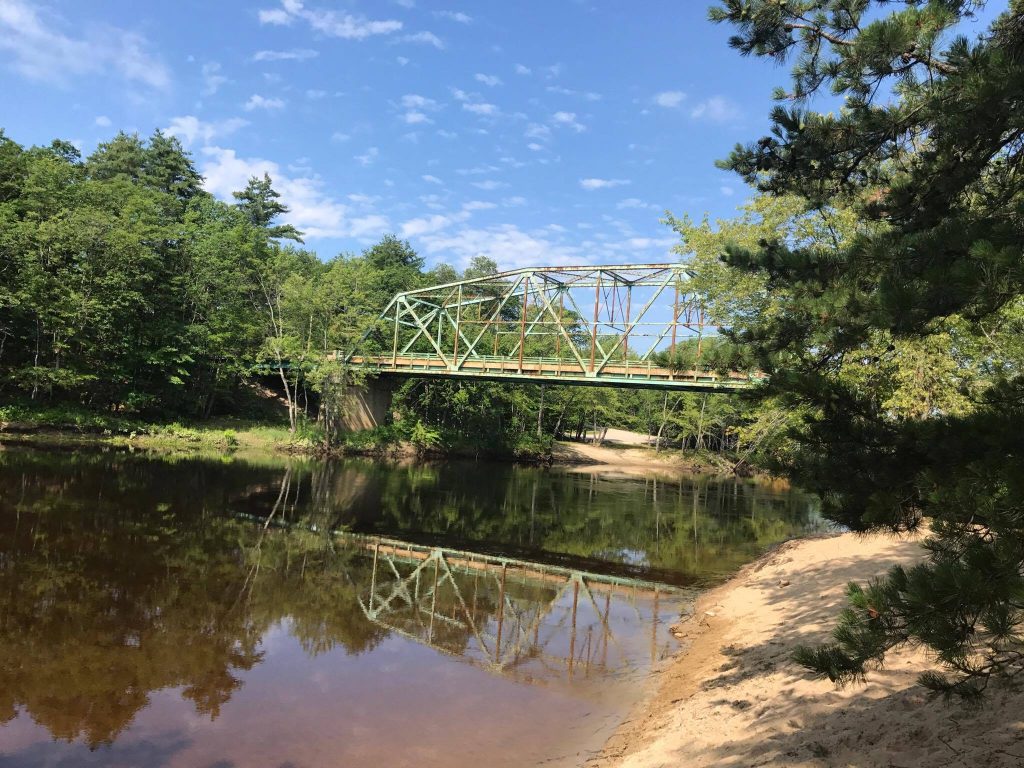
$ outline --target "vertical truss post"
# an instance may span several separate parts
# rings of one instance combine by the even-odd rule
[[[671,330],[671,334],[669,378],[674,380],[674,369],[676,354],[676,344],[679,308],[678,309],[679,299],[679,288],[678,275],[674,282],[674,297]]]
[[[574,587],[571,624],[570,645],[568,664],[568,676],[572,679],[574,660],[575,662],[575,651],[577,631],[577,613],[580,583],[578,577],[574,577],[573,582]]]
[[[659,591],[656,585],[654,593],[653,607],[652,626],[651,649],[651,660],[653,664],[657,659],[657,634],[658,620],[659,598]]]
[[[399,302],[395,301],[395,308],[394,331],[393,337],[392,368],[397,368],[397,356],[399,332]]]
[[[563,325],[562,321],[564,309],[564,295],[562,290],[559,286],[557,289],[559,297],[559,309],[557,321],[559,332],[556,332],[555,342],[556,348],[556,357],[558,361],[558,370],[556,373],[560,372],[561,366],[561,332]]]
[[[433,586],[431,594],[431,601],[430,618],[428,634],[428,642],[432,641],[434,622],[434,618],[436,614],[436,605],[439,569],[439,559],[443,557],[439,549],[434,554],[434,563]]]
[[[375,543],[372,568],[371,582],[369,598],[369,605],[371,613],[373,610],[373,603],[376,592],[376,586],[377,564],[380,546],[380,542],[379,540]]]
[[[463,297],[463,286],[460,284],[458,288],[456,309],[455,332],[455,336],[453,346],[453,358],[452,363],[453,369],[458,369],[458,350],[459,340],[461,333],[461,313]]]
[[[595,369],[595,357],[596,353],[599,316],[600,299],[601,281],[602,273],[598,271],[595,287],[595,303],[593,315],[593,325],[591,331],[591,338],[590,361],[589,365],[590,373],[593,374]]]
[[[624,328],[625,330],[625,335],[623,349],[623,359],[628,367],[629,332],[630,328],[631,300],[632,285],[630,284],[626,286],[627,296],[625,318]]]
[[[498,619],[495,652],[495,661],[500,662],[503,625],[504,621],[505,594],[507,570],[507,563],[503,563],[499,594]]]
[[[704,321],[704,312],[703,307],[698,306],[698,328],[697,349],[696,358],[699,362],[702,350],[702,340]]]
[[[526,320],[529,295],[528,291],[529,287],[530,277],[529,274],[524,281],[523,294],[523,303],[521,311],[520,326],[519,355],[518,353],[518,369],[521,374],[523,370],[523,358],[525,343],[525,338]]]

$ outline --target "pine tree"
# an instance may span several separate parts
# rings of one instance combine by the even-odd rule
[[[800,662],[837,682],[859,679],[893,647],[918,642],[934,651],[945,670],[924,675],[920,682],[937,693],[976,698],[992,678],[1024,672],[1024,353],[1007,329],[1019,327],[1024,271],[1024,2],[1017,0],[975,41],[958,34],[958,26],[982,5],[968,0],[892,3],[863,0],[725,0],[709,12],[712,20],[735,26],[730,44],[742,53],[794,63],[791,90],[777,92],[771,135],[736,149],[723,164],[769,195],[797,195],[813,210],[851,209],[863,225],[846,239],[803,243],[768,238],[755,247],[728,246],[726,259],[732,266],[764,277],[768,289],[785,297],[783,310],[734,330],[735,340],[751,345],[771,378],[768,394],[811,413],[795,436],[801,447],[783,466],[798,483],[821,494],[826,514],[858,531],[882,527],[904,532],[930,523],[926,562],[909,569],[898,568],[865,588],[853,584],[831,646],[800,651]],[[869,379],[855,381],[843,373],[851,361],[883,364],[905,343],[922,355],[917,368],[939,382],[956,382],[957,367],[980,370],[965,390],[901,403],[881,394]],[[837,113],[814,112],[809,102],[829,95],[843,99]],[[936,369],[935,354],[951,357]]]
[[[233,196],[239,201],[237,205],[246,215],[252,225],[266,231],[269,238],[293,240],[302,243],[302,233],[289,224],[276,225],[272,223],[277,217],[288,213],[290,209],[279,201],[280,195],[273,187],[270,175],[265,173],[262,179],[252,176],[245,189],[239,192],[234,192]]]

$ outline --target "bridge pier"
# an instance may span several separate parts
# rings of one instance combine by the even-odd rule
[[[372,429],[385,424],[390,420],[392,412],[392,400],[399,383],[390,377],[369,377],[361,384],[348,386],[345,393],[340,425],[344,431],[351,432]]]

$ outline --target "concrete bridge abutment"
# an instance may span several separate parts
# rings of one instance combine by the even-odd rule
[[[351,432],[373,429],[391,421],[393,396],[399,385],[398,381],[390,377],[370,377],[360,384],[346,387],[341,418],[341,426],[344,431]]]

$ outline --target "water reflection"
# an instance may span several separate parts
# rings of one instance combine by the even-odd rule
[[[693,596],[676,588],[661,585],[463,551],[417,546],[407,542],[380,539],[366,544],[374,551],[370,588],[360,602],[367,618],[388,630],[493,672],[533,683],[576,674],[605,676],[637,668],[637,631],[648,626],[651,634],[651,663],[657,659],[657,628],[665,613],[659,617],[659,601],[668,599],[674,604]],[[625,638],[617,638],[616,627],[626,626]]]
[[[366,463],[166,461],[114,453],[53,453],[0,450],[0,724],[0,765],[71,764],[133,765],[262,764],[414,764],[431,764],[431,743],[441,750],[454,733],[474,733],[479,749],[465,763],[522,765],[530,749],[541,757],[566,736],[565,723],[587,712],[612,712],[616,706],[607,676],[642,671],[671,641],[659,627],[678,609],[669,587],[623,583],[625,577],[681,585],[705,582],[729,571],[768,544],[819,524],[813,501],[786,489],[747,483],[614,480],[488,465],[388,466]],[[324,753],[324,741],[339,728],[362,735]],[[531,744],[503,758],[499,747],[527,733]],[[448,693],[444,699],[409,694],[422,689]],[[406,744],[402,760],[381,749]],[[386,683],[401,669],[399,688]],[[445,752],[445,764],[461,764]]]

